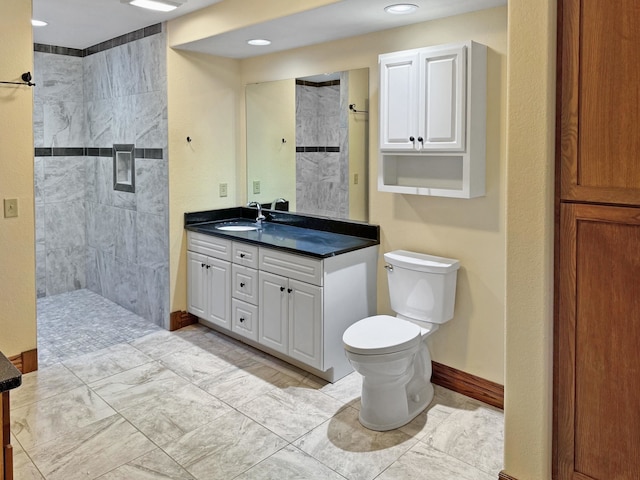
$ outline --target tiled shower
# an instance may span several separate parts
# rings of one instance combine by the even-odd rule
[[[81,50],[35,44],[34,61],[34,113],[37,294],[42,297],[86,288],[161,326],[168,324],[169,300],[167,111],[165,34],[160,24]],[[135,148],[135,192],[114,190],[113,144],[133,144]]]

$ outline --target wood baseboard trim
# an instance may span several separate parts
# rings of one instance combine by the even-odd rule
[[[189,325],[194,324],[198,322],[198,317],[189,313],[185,311],[175,311],[170,314],[170,321],[169,330],[172,331],[177,330]]]
[[[9,358],[13,365],[23,374],[29,373],[38,370],[38,358],[37,349],[33,349]]]
[[[501,471],[499,474],[498,480],[517,480],[516,478],[509,475]]]
[[[432,383],[436,384],[501,409],[504,409],[504,386],[459,370],[436,362],[432,362],[433,371],[432,376]],[[508,480],[510,477],[503,477]]]

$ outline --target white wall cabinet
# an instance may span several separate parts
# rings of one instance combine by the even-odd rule
[[[380,145],[378,187],[379,191],[469,198],[484,195],[485,190],[486,108],[486,46],[469,41],[463,43],[435,46],[380,55]]]
[[[332,382],[351,372],[352,368],[344,354],[342,335],[348,326],[365,317],[375,314],[376,308],[377,245],[323,259],[311,257],[188,231],[188,311],[199,317],[201,323],[227,334],[296,365]],[[215,265],[214,260],[228,264],[227,287],[210,288],[210,278],[220,281],[217,275],[207,276],[213,267],[207,269],[205,265]],[[226,295],[227,322],[218,321],[210,312],[222,303],[221,295]]]

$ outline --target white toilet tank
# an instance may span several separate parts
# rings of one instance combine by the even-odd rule
[[[384,253],[384,258],[387,263],[388,282],[391,304],[391,308],[398,314],[413,320],[437,324],[445,323],[453,317],[455,299],[457,272],[459,265],[459,260],[400,250]]]

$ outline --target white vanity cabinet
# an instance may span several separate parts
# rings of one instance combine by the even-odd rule
[[[206,321],[221,327],[231,328],[231,307],[229,291],[231,283],[231,242],[227,240],[197,233],[189,232],[188,239],[187,267],[188,283],[188,311]]]
[[[486,46],[470,41],[460,43],[435,46],[380,55],[380,133],[379,138],[380,162],[378,187],[379,191],[469,198],[484,195],[486,127]]]
[[[344,354],[342,335],[351,324],[376,312],[376,284],[378,244],[325,258],[319,258],[287,252],[277,249],[188,231],[188,311],[198,317],[202,323],[311,372],[320,377],[332,382],[351,372],[352,368]],[[227,263],[226,287],[220,285],[223,277],[215,275],[208,276],[216,262]],[[212,311],[226,311],[226,322],[219,321]],[[211,277],[215,278],[216,286],[209,285]]]
[[[323,369],[323,340],[322,336],[323,314],[322,261],[267,249],[260,249],[260,285],[259,342],[268,347],[318,369]],[[300,281],[299,278],[310,279],[316,284]]]
[[[231,330],[241,336],[254,341],[258,340],[258,307],[259,303],[258,264],[258,246],[251,245],[234,241],[232,245],[232,255],[231,308]]]

